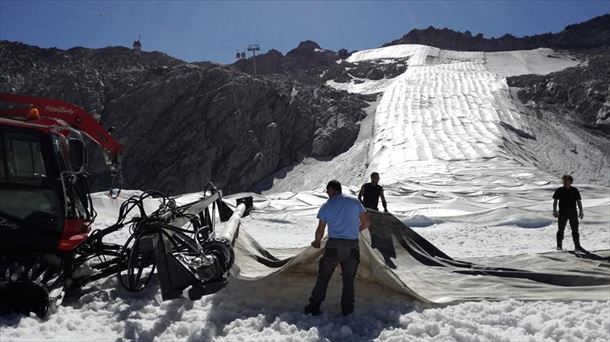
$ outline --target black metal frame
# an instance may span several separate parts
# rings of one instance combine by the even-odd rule
[[[218,291],[227,284],[227,280],[234,258],[231,242],[214,236],[215,227],[214,214],[217,205],[220,213],[220,222],[226,222],[234,212],[222,200],[221,193],[214,187],[211,194],[201,199],[182,206],[176,206],[175,200],[164,197],[162,207],[150,214],[146,214],[143,209],[142,202],[147,196],[159,193],[145,193],[139,197],[135,196],[124,203],[134,199],[132,208],[122,207],[119,219],[116,224],[101,230],[93,231],[86,243],[80,246],[72,263],[74,270],[88,263],[94,273],[73,280],[73,285],[78,286],[116,274],[123,285],[128,291],[139,291],[146,287],[156,266],[161,288],[163,299],[186,297],[194,300],[204,295]],[[125,227],[129,224],[132,234],[124,246],[102,242],[104,237]],[[136,208],[140,209],[140,216],[125,223],[124,218],[127,213]],[[98,257],[101,261],[96,264],[90,261]],[[144,273],[143,268],[153,268]],[[190,228],[181,228],[188,223]]]

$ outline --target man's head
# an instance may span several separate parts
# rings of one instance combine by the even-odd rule
[[[336,180],[333,180],[329,181],[326,188],[326,193],[330,196],[328,197],[332,197],[334,196],[342,193],[342,190],[340,182]]]
[[[373,172],[371,175],[371,180],[373,184],[378,184],[380,178],[378,173],[377,172]]]
[[[573,177],[571,175],[567,175],[567,174],[562,176],[563,186],[567,188],[569,188],[573,182]]]

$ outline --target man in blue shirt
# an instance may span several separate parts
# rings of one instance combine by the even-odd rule
[[[333,180],[328,183],[326,191],[330,199],[320,208],[318,215],[319,223],[315,235],[315,239],[311,245],[316,248],[320,248],[321,241],[326,227],[328,224],[328,239],[323,256],[320,261],[318,277],[307,306],[304,313],[316,315],[320,314],[320,306],[325,298],[328,284],[337,265],[341,263],[343,285],[341,303],[343,316],[353,313],[354,303],[354,280],[359,263],[359,251],[358,238],[360,231],[369,228],[370,221],[364,208],[357,198],[342,194],[341,184],[337,180]]]

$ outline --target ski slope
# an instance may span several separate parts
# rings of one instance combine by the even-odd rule
[[[369,117],[362,122],[360,136],[351,149],[330,161],[309,160],[275,179],[273,188],[266,192],[289,191],[293,193],[323,189],[326,180],[337,178],[355,194],[373,170],[379,172],[393,213],[405,216],[408,224],[415,226],[454,221],[499,226],[539,227],[552,225],[554,221],[550,214],[552,193],[560,184],[559,178],[566,173],[574,175],[577,187],[587,194],[583,201],[586,213],[585,224],[592,223],[607,231],[610,177],[606,141],[587,132],[567,120],[555,117],[539,117],[529,112],[514,100],[504,76],[526,73],[547,73],[561,70],[580,63],[569,56],[549,49],[489,53],[449,51],[421,45],[398,45],[353,53],[348,62],[406,60],[409,66],[403,74],[391,80],[379,80],[380,97]],[[341,84],[343,89],[359,91],[360,84]],[[602,242],[607,243],[607,235],[603,235]]]
[[[532,268],[532,255],[554,251],[556,224],[551,214],[552,194],[562,173],[572,173],[584,199],[585,217],[581,222],[581,242],[589,250],[607,249],[610,244],[610,198],[608,158],[599,139],[559,118],[536,118],[515,101],[504,77],[521,74],[554,72],[579,63],[569,56],[547,49],[493,53],[447,51],[421,45],[401,45],[353,53],[348,62],[408,60],[408,70],[394,79],[339,85],[348,91],[380,94],[368,110],[369,116],[362,122],[360,135],[351,149],[329,161],[308,160],[276,175],[271,188],[255,196],[256,210],[242,221],[242,230],[279,258],[297,253],[313,240],[318,207],[327,199],[323,192],[326,182],[334,177],[344,183],[344,192],[355,194],[373,170],[380,172],[391,212],[451,257],[483,260],[514,260]],[[234,278],[224,290],[195,302],[176,300],[162,303],[157,282],[136,296],[121,289],[114,277],[98,281],[67,299],[58,312],[46,320],[30,317],[0,317],[1,340],[104,340],[322,341],[413,340],[472,341],[561,341],[610,341],[610,301],[540,301],[536,300],[466,301],[441,307],[410,299],[380,283],[361,279],[357,283],[356,311],[351,317],[339,317],[340,276],[333,276],[322,317],[305,316],[301,313],[315,280],[316,262],[305,262],[298,269],[253,281]],[[99,227],[112,223],[121,203],[98,194],[94,197]],[[563,246],[573,248],[569,231]]]

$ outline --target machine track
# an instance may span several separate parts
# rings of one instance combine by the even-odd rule
[[[45,317],[49,312],[54,312],[63,299],[65,279],[60,259],[54,256],[46,256],[34,257],[1,257],[0,262],[0,304],[0,313],[19,313],[28,315],[32,313],[40,317]]]

